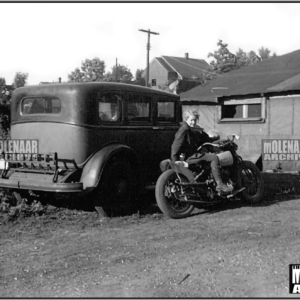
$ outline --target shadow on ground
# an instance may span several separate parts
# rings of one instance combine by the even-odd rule
[[[222,202],[207,206],[198,206],[198,211],[190,216],[196,216],[196,215],[217,213],[221,211],[238,209],[238,208],[250,206],[254,207],[257,206],[268,206],[276,204],[280,202],[288,201],[300,198],[300,176],[289,174],[274,174],[272,173],[268,174],[264,173],[262,176],[264,181],[264,194],[262,202],[255,204],[247,203],[243,201],[227,201],[223,203]],[[60,208],[65,208],[73,210],[80,210],[88,212],[94,212],[95,210],[92,199],[87,197],[82,197],[76,196],[64,196],[56,199],[53,195],[43,199],[44,204],[48,204]],[[161,213],[156,204],[154,192],[155,191],[151,190],[140,195],[137,202],[138,204],[133,211],[128,212],[124,211],[113,211],[111,215],[113,217],[117,217],[129,215],[137,212],[141,215],[144,215],[157,213]]]
[[[294,200],[300,198],[300,185],[299,183],[300,179],[300,175],[289,174],[263,173],[262,176],[264,183],[264,193],[262,201],[258,203],[254,204],[248,203],[244,201],[227,201],[223,203],[222,202],[211,205],[204,208],[202,207],[198,207],[202,210],[191,215],[191,217],[198,215],[205,214],[210,214],[217,213],[221,211],[231,210],[238,209],[244,207],[258,207],[269,206],[283,202]]]
[[[59,197],[50,196],[41,198],[44,205],[50,205],[54,206],[58,208],[62,208],[74,210],[78,210],[88,212],[95,212],[95,205],[94,207],[92,196],[90,197],[71,196],[67,195]],[[159,213],[160,211],[156,204],[155,200],[154,191],[147,191],[138,197],[137,201],[137,205],[132,209],[130,211],[126,211],[110,210],[110,217],[121,217],[133,214],[138,212],[141,215],[145,215],[150,214]]]

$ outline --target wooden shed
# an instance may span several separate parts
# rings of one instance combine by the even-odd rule
[[[271,58],[262,62],[221,75],[205,85],[197,87],[180,95],[184,110],[197,110],[200,115],[199,125],[206,130],[213,129],[218,130],[223,138],[232,133],[238,134],[241,138],[238,142],[240,155],[245,159],[253,161],[262,170],[300,171],[300,80],[300,50],[288,54]]]

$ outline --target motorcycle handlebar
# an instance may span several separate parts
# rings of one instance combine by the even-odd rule
[[[199,151],[202,147],[206,145],[210,145],[215,147],[219,147],[219,148],[224,146],[234,141],[235,137],[237,139],[239,139],[239,136],[234,134],[233,135],[232,133],[231,138],[231,140],[229,135],[226,140],[220,142],[223,144],[219,145],[221,144],[205,143],[198,148],[197,151]]]

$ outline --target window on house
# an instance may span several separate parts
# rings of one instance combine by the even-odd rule
[[[156,86],[156,79],[152,79],[152,83],[151,84],[152,86]]]
[[[245,121],[249,122],[250,121],[265,121],[265,99],[255,98],[256,99],[233,100],[225,100],[223,104],[219,108],[219,122],[230,122],[241,121],[241,122]]]
[[[175,104],[174,102],[166,101],[158,101],[157,114],[158,122],[170,122],[174,121],[175,115]]]

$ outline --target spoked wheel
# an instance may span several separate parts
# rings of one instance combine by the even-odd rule
[[[107,166],[104,171],[103,178],[101,178],[101,182],[98,188],[97,199],[94,200],[96,210],[101,214],[105,216],[105,214],[110,216],[115,215],[120,215],[124,214],[131,213],[136,203],[136,175],[131,167],[130,162],[121,160],[112,163]]]
[[[189,203],[180,201],[176,199],[176,195],[178,197],[180,193],[180,187],[174,182],[178,178],[176,174],[173,170],[168,170],[161,174],[156,184],[155,193],[157,203],[161,211],[167,216],[171,218],[182,218],[186,217],[190,215],[194,209],[194,206]],[[184,176],[180,174],[182,182],[189,182]]]
[[[239,186],[239,188],[241,188],[245,187],[245,189],[241,193],[244,200],[250,203],[257,203],[261,201],[262,200],[263,192],[263,188],[264,188],[260,172],[256,165],[253,163],[249,161],[243,161],[245,168],[244,170],[241,166],[238,168],[237,175],[237,182]]]

